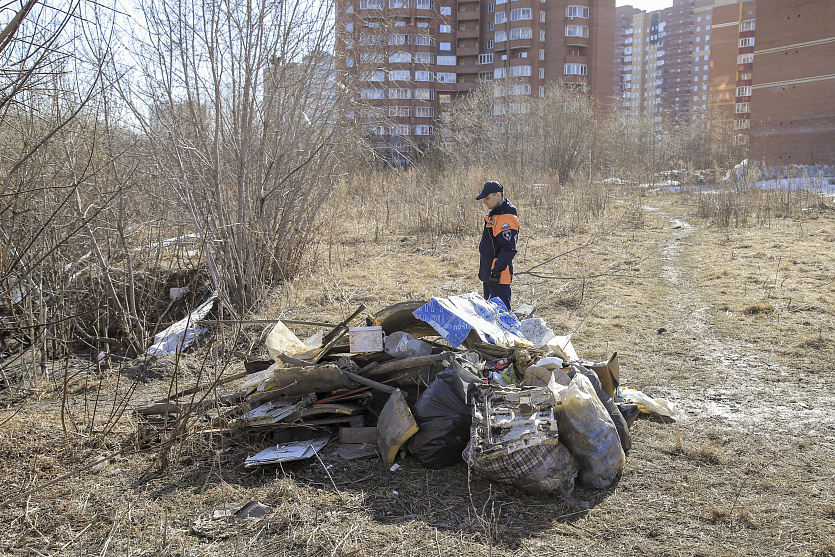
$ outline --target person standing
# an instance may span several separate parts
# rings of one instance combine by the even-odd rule
[[[517,241],[519,226],[519,221],[516,207],[505,197],[503,185],[495,181],[487,181],[484,185],[482,191],[475,199],[483,202],[489,212],[485,217],[485,225],[479,246],[480,262],[478,277],[483,282],[484,299],[497,297],[503,301],[507,309],[511,311],[511,286],[513,274],[513,259],[517,251]]]

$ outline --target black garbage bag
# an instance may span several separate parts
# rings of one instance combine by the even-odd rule
[[[631,427],[636,419],[640,411],[637,405],[630,403],[622,403],[617,405],[626,422],[629,427]]]
[[[455,464],[462,459],[462,453],[469,441],[472,416],[467,397],[469,385],[483,382],[474,374],[476,370],[470,362],[456,356],[446,370],[438,374],[411,410],[420,430],[409,441],[408,449],[425,468],[438,469]]]
[[[590,381],[598,397],[603,404],[615,425],[621,444],[622,449],[627,453],[631,448],[631,435],[629,431],[629,425],[612,398],[604,390],[597,374],[584,366],[577,364],[571,364],[571,372],[568,374],[573,378],[575,372],[578,371],[587,377]]]

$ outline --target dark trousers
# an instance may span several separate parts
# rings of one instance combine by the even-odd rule
[[[502,300],[509,312],[511,309],[511,289],[510,285],[501,284],[498,288],[491,289],[488,282],[483,282],[483,297],[487,300],[496,297]]]

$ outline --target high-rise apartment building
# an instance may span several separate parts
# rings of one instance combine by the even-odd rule
[[[835,0],[675,0],[672,7],[647,13],[629,6],[618,7],[616,17],[614,94],[634,116],[650,116],[652,123],[668,122],[701,121],[716,130],[733,127],[735,143],[751,143],[752,158],[770,165],[835,163],[835,24]]]
[[[835,165],[835,0],[757,0],[756,29],[756,41],[753,52],[753,73],[750,85],[751,158],[771,165],[804,164],[822,164]]]
[[[347,114],[391,160],[405,162],[415,151],[437,140],[446,113],[456,98],[473,90],[482,82],[508,83],[504,93],[522,98],[542,96],[547,84],[559,81],[584,85],[602,100],[609,98],[612,90],[615,0],[337,0],[337,52],[339,69],[358,89],[358,107]]]

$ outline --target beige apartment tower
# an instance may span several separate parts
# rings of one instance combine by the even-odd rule
[[[414,155],[415,151],[442,142],[442,126],[445,114],[455,99],[473,90],[481,83],[508,81],[507,94],[527,97],[543,95],[547,84],[560,81],[581,84],[605,102],[612,96],[615,0],[338,0],[336,55],[339,74],[357,88],[357,108],[347,114],[394,164],[406,164]]]

